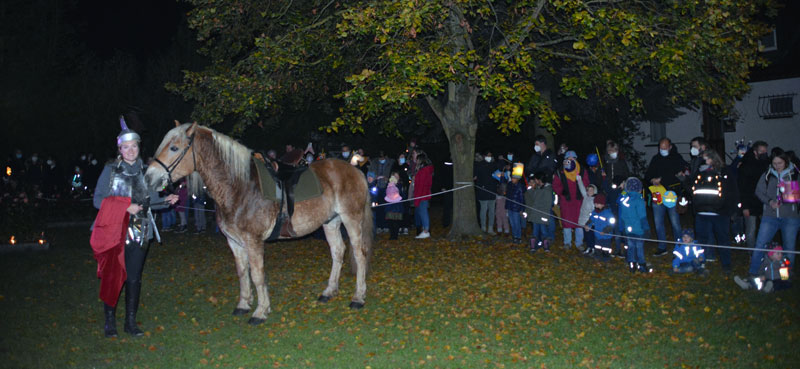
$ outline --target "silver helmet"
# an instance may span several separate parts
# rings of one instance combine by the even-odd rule
[[[123,142],[130,141],[134,141],[141,142],[141,139],[138,133],[128,128],[123,116],[121,115],[119,118],[122,131],[121,131],[117,137],[117,145],[120,146]]]

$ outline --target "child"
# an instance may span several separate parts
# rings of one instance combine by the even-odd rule
[[[606,207],[610,209],[617,218],[619,214],[619,205],[617,201],[621,195],[624,188],[625,177],[617,176],[612,179],[612,180],[606,187],[605,191],[606,195]],[[624,237],[619,236],[612,239],[615,245],[614,248],[614,252],[612,256],[620,258],[626,258],[626,251],[624,246]],[[617,222],[614,232],[617,236],[623,233],[620,227],[621,222]]]
[[[588,222],[583,229],[587,231],[587,235],[592,234],[593,246],[588,248],[586,254],[592,254],[596,257],[603,260],[608,260],[611,256],[611,243],[613,236],[613,232],[616,225],[616,219],[612,211],[605,207],[606,201],[604,194],[597,194],[594,198],[594,202],[595,210],[592,212]],[[586,239],[589,240],[588,236]]]
[[[762,263],[759,269],[761,273],[757,276],[751,277],[747,280],[735,275],[734,279],[735,283],[745,290],[752,288],[767,293],[777,290],[786,289],[791,286],[789,279],[790,269],[789,260],[783,257],[782,252],[782,246],[774,243],[770,246],[771,250],[767,253],[767,257],[763,259]]]
[[[513,239],[513,243],[517,244],[521,243],[523,221],[521,212],[524,210],[524,194],[525,190],[524,185],[520,180],[522,175],[513,174],[507,186],[507,193],[505,207],[507,211]]]
[[[593,232],[589,232],[585,234],[586,239],[584,240],[584,236],[583,232],[595,208],[594,198],[597,193],[597,187],[592,184],[585,186],[584,185],[580,175],[577,175],[577,184],[583,198],[580,209],[578,221],[580,227],[576,229],[576,245],[579,249],[583,249],[584,253],[588,254],[593,250],[594,242]],[[579,241],[586,241],[585,242],[585,246],[579,243]]]
[[[705,257],[703,248],[699,247],[694,242],[694,233],[691,228],[687,228],[682,231],[680,243],[675,245],[673,253],[675,256],[672,263],[672,269],[673,273],[689,273],[694,272],[702,276],[706,276],[710,273],[704,266]]]
[[[390,240],[397,240],[400,223],[403,219],[404,207],[404,203],[400,202],[403,199],[397,186],[399,179],[399,175],[397,172],[393,172],[389,179],[384,200],[391,205],[386,205],[385,214],[385,218],[389,226],[390,234]]]
[[[497,187],[497,195],[495,203],[496,206],[495,211],[495,221],[497,228],[497,233],[500,234],[505,233],[507,236],[510,232],[510,226],[508,217],[505,205],[506,205],[506,199],[507,183],[500,182]]]
[[[533,189],[525,193],[525,204],[533,209],[528,211],[527,221],[532,223],[533,227],[533,231],[530,241],[530,251],[535,253],[540,247],[549,253],[549,246],[553,239],[553,235],[550,231],[549,224],[553,222],[550,211],[553,206],[554,198],[554,194],[549,180],[551,177],[540,171],[530,176]]]
[[[638,271],[645,273],[652,272],[652,270],[645,262],[643,238],[649,230],[645,203],[642,197],[642,183],[638,178],[630,177],[625,181],[625,191],[619,199],[619,217],[622,224],[624,236],[627,236],[628,248],[627,259],[631,273]]]

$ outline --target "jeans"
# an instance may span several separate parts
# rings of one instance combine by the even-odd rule
[[[493,231],[495,214],[495,200],[494,199],[490,200],[479,200],[480,210],[479,208],[480,216],[480,224],[483,231]]]
[[[665,215],[668,215],[671,225],[673,233],[673,238],[677,239],[681,233],[681,226],[679,216],[675,207],[671,208],[667,208],[666,206],[656,204],[652,206],[655,226],[658,240],[662,241],[666,240]],[[658,242],[658,251],[666,250],[667,244],[663,242]]]
[[[645,263],[644,246],[644,241],[637,239],[628,239],[627,261],[635,263],[643,264]]]
[[[698,243],[705,244],[714,244],[714,239],[720,246],[727,246],[729,243],[729,237],[730,217],[722,215],[707,215],[697,214],[695,217],[695,232]],[[731,266],[731,256],[730,249],[726,248],[715,248],[712,253],[718,255],[723,269],[729,270]],[[706,249],[707,254],[710,250]]]
[[[176,221],[175,216],[175,211],[171,208],[167,208],[169,209],[164,210],[161,212],[162,216],[162,228],[169,228],[175,225]]]
[[[749,272],[750,275],[755,276],[759,274],[759,268],[763,257],[765,257],[765,253],[762,251],[773,238],[776,233],[780,230],[782,239],[782,246],[784,250],[795,251],[795,244],[797,233],[800,228],[800,218],[780,218],[768,216],[762,216],[760,227],[756,240],[756,251],[753,252]],[[795,254],[791,253],[783,254],[790,259],[790,265],[794,265]]]
[[[536,238],[540,240],[549,239],[552,241],[554,237],[554,234],[550,233],[549,224],[554,222],[553,221],[552,217],[547,224],[540,224],[534,223],[533,225],[532,238]]]
[[[583,229],[579,227],[580,228],[563,228],[564,246],[566,248],[570,248],[572,245],[572,235],[574,229],[575,237],[575,246],[580,247],[583,243]]]
[[[430,231],[430,223],[428,211],[429,204],[429,200],[425,200],[420,202],[415,211],[415,217],[416,223],[420,225],[423,231]]]
[[[686,263],[681,263],[678,267],[678,271],[674,273],[682,274],[689,273],[701,273],[704,269],[703,263],[697,259],[695,259],[690,262]]]
[[[509,221],[511,228],[512,237],[515,239],[521,239],[523,222],[521,212],[517,211],[508,211]]]
[[[547,227],[552,241],[553,238],[554,240],[556,229],[556,222],[554,217],[554,213],[551,206],[550,212],[550,216]]]
[[[196,230],[200,231],[206,229],[206,224],[207,224],[205,212],[205,195],[201,195],[194,199],[191,200],[191,205],[194,209],[195,224]]]
[[[751,215],[751,216],[744,217],[744,222],[746,242],[747,247],[751,249],[755,247],[757,235],[756,231],[757,229],[757,222],[759,217]]]

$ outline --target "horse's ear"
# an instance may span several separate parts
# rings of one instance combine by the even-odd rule
[[[197,128],[197,122],[193,122],[191,126],[187,129],[186,134],[188,136],[189,136],[194,133]]]
[[[181,124],[178,120],[174,120],[175,126],[177,127],[181,125]]]

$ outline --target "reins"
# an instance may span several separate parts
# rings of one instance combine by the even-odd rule
[[[189,135],[189,143],[184,149],[180,155],[171,163],[167,166],[161,161],[157,158],[154,158],[154,161],[163,167],[167,171],[168,177],[168,182],[171,186],[173,183],[171,176],[172,172],[177,166],[184,157],[190,148],[192,147],[195,136],[194,131],[190,137]],[[192,156],[194,168],[193,171],[196,171],[196,159],[194,150],[192,150]]]

